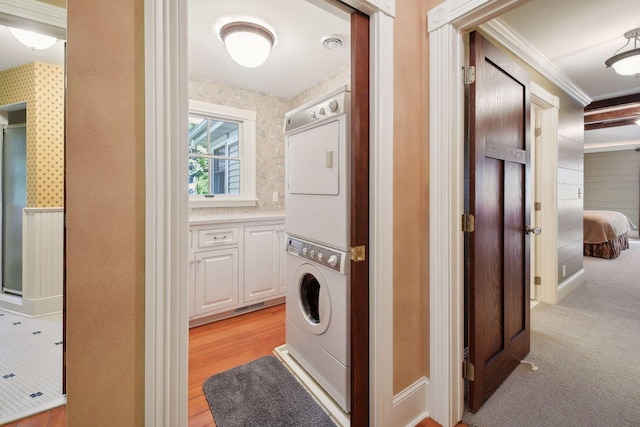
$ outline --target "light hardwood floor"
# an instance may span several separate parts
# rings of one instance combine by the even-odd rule
[[[272,354],[274,348],[285,343],[285,305],[283,304],[190,329],[189,340],[188,427],[216,427],[202,390],[202,383],[210,376],[251,361],[262,356]],[[61,407],[6,425],[6,427],[65,427],[66,408]],[[428,419],[421,422],[417,427],[436,427],[440,425],[434,421]],[[457,426],[464,427],[464,423]]]

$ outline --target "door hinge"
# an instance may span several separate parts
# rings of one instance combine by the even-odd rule
[[[350,250],[350,257],[351,261],[358,262],[360,262],[365,261],[366,257],[365,256],[365,248],[364,244],[359,246],[351,247]]]
[[[536,137],[540,137],[541,135],[541,129],[540,127],[536,127],[535,129],[534,127],[534,136]]]
[[[468,85],[473,84],[475,81],[475,66],[470,66],[468,67],[463,67],[463,84]]]
[[[541,202],[534,202],[534,210],[536,211],[540,211],[541,209]]]
[[[534,285],[541,285],[541,277],[539,276],[534,276]]]
[[[474,365],[467,360],[463,360],[462,370],[462,374],[463,378],[468,380],[470,381],[474,381]]]
[[[474,232],[475,230],[475,219],[473,215],[471,214],[463,214],[462,217],[462,231],[465,232]]]

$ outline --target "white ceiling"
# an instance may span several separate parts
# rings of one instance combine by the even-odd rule
[[[603,63],[627,42],[623,35],[627,31],[640,27],[640,2],[636,0],[533,0],[528,3],[503,15],[499,19],[521,36],[593,100],[607,99],[630,94],[640,93],[640,77],[628,76],[620,76],[611,69],[606,69]],[[640,145],[640,126],[623,126],[614,128],[585,131],[585,151],[599,151],[613,149],[630,149]]]
[[[52,48],[45,50],[32,50],[18,41],[9,31],[8,28],[0,23],[0,70],[5,70],[36,61],[41,62],[58,65],[64,65],[64,41],[58,41]]]
[[[350,60],[350,26],[348,14],[341,13],[341,18],[304,0],[188,0],[188,63],[190,75],[287,98],[291,98],[341,68],[348,65]],[[269,58],[262,66],[252,69],[241,67],[230,58],[219,36],[211,32],[211,26],[217,20],[229,16],[239,17],[244,16],[257,17],[266,22],[275,30],[277,40]],[[337,50],[328,50],[322,47],[321,41],[324,36],[333,34],[341,35],[344,41],[342,48]]]

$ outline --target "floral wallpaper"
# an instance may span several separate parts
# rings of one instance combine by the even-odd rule
[[[191,216],[224,215],[255,213],[284,213],[285,203],[285,149],[283,128],[285,114],[298,106],[332,91],[350,82],[350,67],[344,67],[291,99],[284,98],[231,86],[191,76],[189,83],[189,97],[193,100],[249,110],[256,111],[256,194],[258,201],[256,207],[230,208],[196,208],[191,211]],[[273,201],[273,192],[278,192],[278,201]]]
[[[25,102],[27,106],[27,207],[63,207],[64,173],[64,71],[62,66],[35,62],[0,72],[0,106]]]

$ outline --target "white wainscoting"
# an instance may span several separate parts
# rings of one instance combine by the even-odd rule
[[[23,314],[35,317],[54,313],[62,311],[63,291],[64,220],[64,208],[25,208],[23,212],[23,295],[22,300]]]

